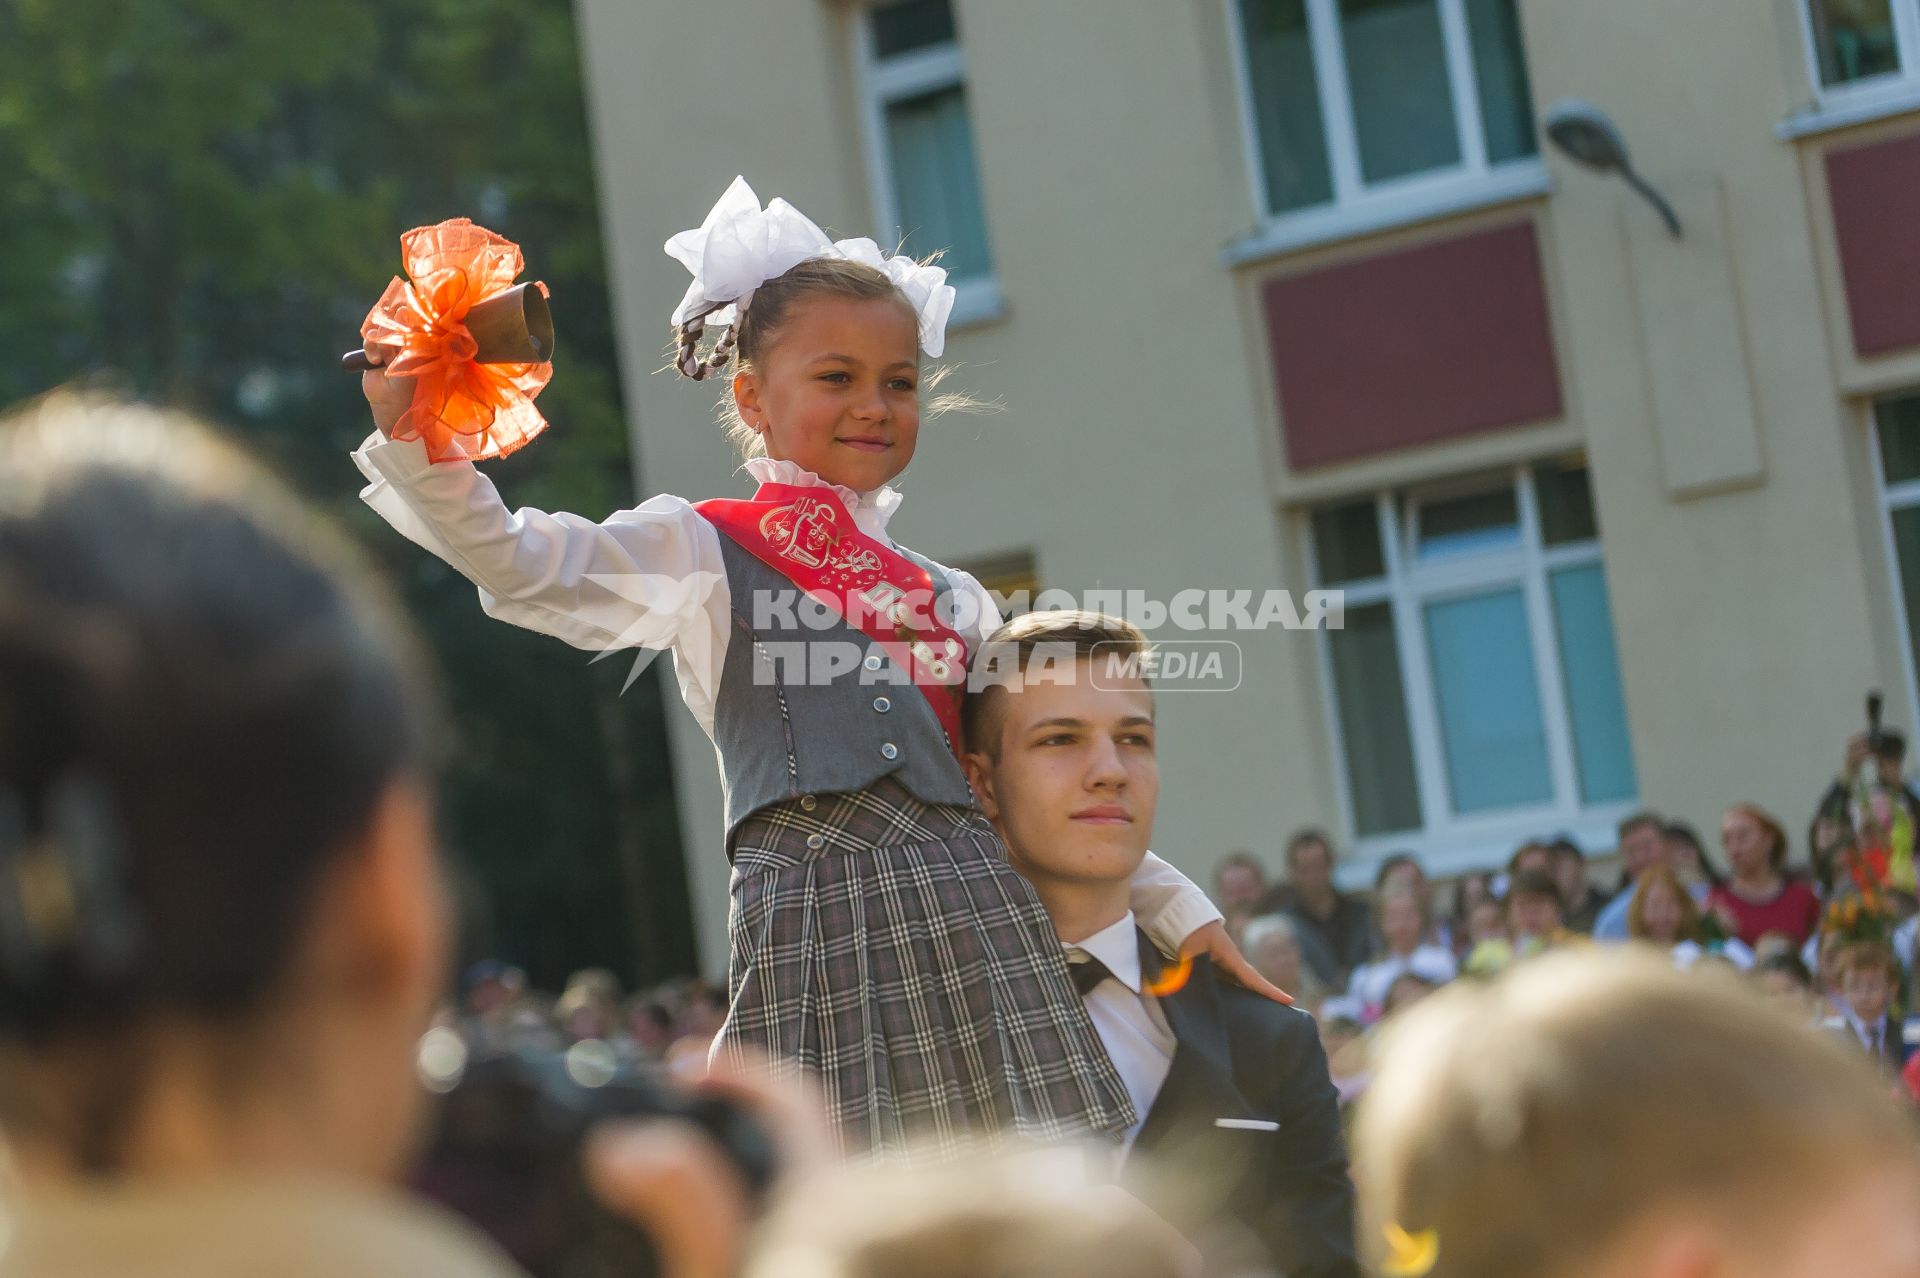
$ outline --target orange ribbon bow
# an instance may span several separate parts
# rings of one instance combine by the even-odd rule
[[[394,278],[366,318],[360,331],[366,344],[401,352],[386,358],[387,374],[415,378],[414,399],[393,430],[395,440],[425,439],[430,460],[486,459],[510,455],[542,432],[549,425],[532,403],[552,375],[550,363],[476,363],[476,345],[463,320],[473,306],[508,289],[525,265],[519,246],[463,217],[408,231],[400,240],[408,279]]]

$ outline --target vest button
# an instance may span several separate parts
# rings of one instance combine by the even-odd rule
[[[824,846],[825,842],[824,836],[816,833],[808,836],[806,840],[806,844],[809,849],[818,850]]]
[[[881,744],[880,753],[882,757],[888,760],[893,760],[897,758],[900,752],[898,746],[891,742]]]
[[[814,811],[817,806],[817,799],[813,794],[802,795],[799,801],[802,810],[809,812]]]
[[[867,656],[864,662],[865,668],[870,671],[878,671],[882,668],[883,662],[883,657],[878,653],[874,653]]]
[[[872,704],[875,711],[879,713],[887,713],[891,707],[891,703],[889,698],[885,696],[880,696],[875,698]]]

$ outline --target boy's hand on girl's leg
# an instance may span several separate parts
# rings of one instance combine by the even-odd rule
[[[1228,934],[1222,921],[1216,920],[1192,932],[1181,945],[1180,957],[1185,958],[1204,956],[1210,958],[1217,969],[1232,982],[1274,1001],[1289,1005],[1294,1003],[1293,997],[1265,979],[1245,957]]]

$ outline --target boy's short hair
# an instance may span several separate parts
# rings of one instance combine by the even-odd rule
[[[1677,972],[1665,957],[1603,949],[1548,954],[1489,984],[1457,983],[1430,996],[1385,1034],[1378,1070],[1359,1112],[1353,1162],[1369,1172],[1361,1181],[1362,1245],[1379,1255],[1391,1226],[1416,1237],[1432,1230],[1439,1250],[1428,1278],[1546,1278],[1599,1255],[1656,1212],[1694,1211],[1750,1238],[1771,1223],[1790,1226],[1812,1191],[1831,1188],[1837,1175],[1866,1175],[1915,1160],[1911,1123],[1864,1058],[1831,1035],[1812,1033],[1785,1008],[1729,977]]]
[[[1882,941],[1860,941],[1848,945],[1836,958],[1835,979],[1842,981],[1856,972],[1881,971],[1896,988],[1901,980],[1901,968],[1893,949]]]
[[[1147,655],[1151,647],[1143,631],[1124,618],[1088,610],[1049,610],[1026,613],[1004,624],[985,640],[976,656],[962,706],[962,733],[966,749],[997,758],[999,747],[999,717],[996,707],[1007,692],[1005,682],[1013,675],[1026,673],[1037,651],[1048,657],[1070,654],[1076,661],[1110,655],[1123,660]]]

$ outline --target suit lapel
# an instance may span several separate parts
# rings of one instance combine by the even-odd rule
[[[1153,1153],[1177,1132],[1189,1136],[1201,1129],[1211,1130],[1217,1118],[1246,1118],[1256,1116],[1234,1083],[1230,1039],[1211,962],[1197,958],[1185,986],[1157,999],[1175,1037],[1177,1045],[1166,1076],[1133,1146]],[[1164,973],[1165,962],[1143,932],[1138,935],[1144,984],[1155,984]]]

